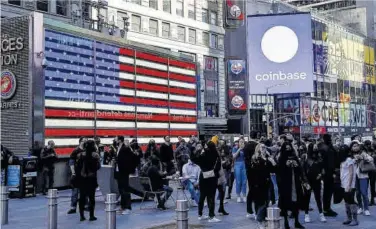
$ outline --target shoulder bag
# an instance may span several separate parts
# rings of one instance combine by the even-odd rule
[[[201,172],[203,173],[203,178],[206,179],[210,178],[215,177],[215,173],[214,170],[217,164],[218,160],[218,157],[217,159],[213,169],[205,172]]]
[[[375,164],[373,162],[369,162],[364,160],[362,160],[359,165],[360,172],[363,173],[375,172],[376,170]]]

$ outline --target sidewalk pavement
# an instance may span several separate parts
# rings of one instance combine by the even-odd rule
[[[4,229],[47,229],[47,200],[45,196],[38,196],[34,198],[18,199],[11,199],[9,202],[9,224],[2,227]],[[155,209],[139,210],[140,203],[136,202],[132,203],[133,210],[131,215],[121,216],[117,215],[117,229],[144,229],[160,225],[173,223],[175,219],[175,214],[173,202],[169,201],[168,206],[169,210],[161,211]],[[78,214],[68,215],[65,213],[69,210],[70,202],[70,189],[63,191],[59,191],[58,218],[58,229],[68,228],[77,229],[105,229],[105,210],[104,200],[97,191],[96,215],[99,219],[94,222],[85,221],[80,223]],[[257,229],[256,221],[246,218],[246,203],[237,203],[234,198],[225,205],[225,209],[231,214],[228,216],[217,216],[223,221],[219,223],[210,224],[206,221],[198,222],[197,215],[197,207],[191,208],[189,214],[189,223],[195,225],[201,225],[206,228],[227,229]],[[323,223],[319,222],[319,215],[316,209],[310,213],[313,222],[305,225],[307,229],[332,229],[345,228],[342,224],[344,217],[344,204],[333,205],[333,209],[339,213],[338,218],[328,218],[328,223]],[[360,225],[353,228],[362,229],[376,229],[376,207],[370,207],[371,217],[359,216]],[[149,206],[153,206],[153,202],[148,201],[145,207]],[[303,222],[304,215],[301,211],[301,222]],[[311,206],[316,205],[313,199]],[[84,213],[88,216],[88,211]],[[216,207],[218,210],[218,203]]]

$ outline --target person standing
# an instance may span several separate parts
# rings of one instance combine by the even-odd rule
[[[369,172],[369,180],[371,196],[369,207],[375,205],[376,189],[376,171],[372,171],[374,172]],[[372,142],[368,140],[367,139],[364,143],[364,147],[367,154],[373,158],[373,162],[375,162],[376,160],[376,147],[375,149],[372,145]]]
[[[373,158],[360,148],[362,147],[358,140],[354,140],[350,145],[350,149],[352,154],[353,154],[357,167],[356,172],[356,196],[359,208],[357,213],[360,214],[364,213],[365,216],[370,216],[369,205],[368,193],[369,177],[368,173],[363,173],[362,171],[363,163],[366,162],[373,162]]]
[[[54,149],[55,145],[54,141],[50,140],[49,142],[48,140],[48,145],[42,150],[41,155],[41,160],[43,168],[43,187],[42,185],[43,191],[43,195],[46,195],[47,189],[51,189],[53,188],[54,178],[54,164],[57,160],[57,155]],[[48,180],[48,187],[47,184],[47,178]]]
[[[244,152],[244,157],[247,177],[253,176],[252,175],[252,158],[255,152],[256,147],[258,143],[256,139],[257,135],[257,132],[253,131],[252,131],[250,135],[250,141],[245,145]],[[253,217],[252,218],[256,219],[256,216],[253,210],[253,205],[254,201],[252,190],[248,190],[247,201],[247,213],[246,217],[249,218]],[[249,188],[252,185],[249,179],[248,180],[248,184]]]
[[[334,182],[336,162],[336,157],[337,153],[333,146],[332,142],[331,135],[327,134],[324,134],[323,139],[323,143],[318,143],[319,152],[322,156],[323,160],[324,174],[323,179],[324,183],[323,200],[323,205],[324,215],[330,217],[335,217],[339,214],[332,210],[331,205],[332,198],[334,189]]]
[[[118,145],[118,149],[115,164],[115,171],[114,176],[117,181],[118,185],[119,192],[121,197],[121,201],[120,203],[121,207],[119,213],[123,215],[127,215],[131,213],[132,208],[131,207],[131,197],[129,183],[129,178],[130,174],[134,173],[137,166],[135,162],[137,159],[131,148],[130,149],[129,140],[125,141],[123,136],[118,136],[117,139]]]
[[[183,165],[187,163],[189,158],[190,151],[184,139],[181,139],[179,146],[175,149],[174,154],[176,156],[174,156],[177,166],[177,168],[180,174],[182,174],[182,169]]]
[[[245,164],[244,149],[244,142],[243,140],[239,140],[239,141],[235,143],[235,147],[232,150],[232,154],[235,162],[234,165],[235,177],[236,185],[237,203],[246,202],[246,193],[247,189],[246,184],[247,180]]]
[[[97,172],[100,168],[100,156],[97,152],[97,148],[93,140],[86,141],[85,151],[81,151],[81,152],[77,154],[77,182],[79,190],[80,196],[79,201],[80,221],[86,220],[84,214],[85,204],[88,197],[89,201],[89,212],[90,216],[89,220],[94,221],[98,219],[94,216],[95,204],[95,191],[98,186],[97,179]]]
[[[174,155],[172,146],[170,142],[170,138],[169,136],[165,136],[164,138],[165,142],[160,146],[160,159],[161,161],[164,165],[169,176],[175,173],[174,160]]]
[[[306,190],[304,207],[305,213],[305,222],[310,224],[311,220],[309,214],[309,205],[310,203],[312,190],[313,190],[316,202],[320,216],[320,222],[326,222],[326,219],[323,213],[323,208],[321,196],[321,183],[323,175],[323,168],[322,159],[320,156],[316,145],[311,142],[308,146],[308,151],[307,158],[303,162],[303,167],[307,176],[308,182],[313,189]]]
[[[88,139],[84,137],[80,137],[79,140],[79,145],[73,151],[70,156],[69,162],[68,162],[70,167],[71,173],[71,183],[72,187],[71,200],[71,207],[67,214],[75,214],[76,212],[79,195],[78,182],[76,174],[76,167],[77,157],[80,153],[85,152],[85,145]]]
[[[220,222],[220,220],[215,217],[215,195],[217,187],[218,180],[220,167],[221,162],[216,149],[216,146],[213,142],[209,141],[204,149],[199,148],[201,147],[196,147],[196,152],[192,155],[191,159],[195,164],[199,165],[201,170],[199,182],[200,190],[200,196],[198,212],[199,217],[197,218],[200,220],[209,219],[210,223]],[[208,204],[209,210],[209,217],[202,214],[205,200],[206,199]]]
[[[340,162],[341,160],[340,168],[341,186],[344,190],[344,197],[347,219],[342,223],[345,225],[354,226],[358,226],[357,213],[357,203],[356,205],[355,200],[356,168],[356,163],[351,153],[352,152],[346,152],[342,151],[340,157]]]
[[[285,229],[290,229],[287,211],[290,210],[292,211],[295,222],[295,228],[300,229],[304,229],[304,227],[300,224],[299,219],[299,209],[302,203],[303,199],[303,184],[308,190],[308,187],[304,180],[304,175],[301,167],[296,153],[294,150],[293,146],[290,142],[286,141],[282,145],[278,162],[279,170],[278,174],[279,178],[280,185],[279,192],[280,197],[279,199],[279,203],[281,210],[281,214],[284,218],[284,223]]]

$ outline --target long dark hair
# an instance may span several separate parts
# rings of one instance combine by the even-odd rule
[[[314,149],[315,144],[314,143],[310,143],[308,146],[308,149],[307,154],[308,158],[312,159],[313,158],[318,158],[319,154],[317,150],[316,152]]]
[[[339,159],[340,163],[345,162],[348,157],[352,157],[351,151],[349,146],[348,146],[344,144],[344,145],[341,146],[339,152]]]
[[[294,151],[293,144],[288,141],[287,141],[283,143],[280,152],[280,156],[279,161],[283,163],[290,159],[294,159],[298,160],[298,158]],[[287,146],[290,146],[291,150],[292,151],[287,151]]]

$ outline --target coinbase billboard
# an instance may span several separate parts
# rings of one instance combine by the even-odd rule
[[[250,83],[249,94],[266,94],[267,90],[270,94],[287,93],[301,93],[314,92],[313,83],[313,59],[311,21],[311,15],[304,13],[302,14],[264,15],[247,17],[247,23],[248,35],[247,40],[249,83]]]

